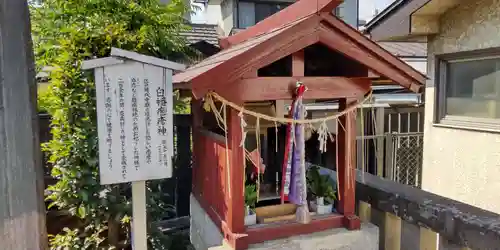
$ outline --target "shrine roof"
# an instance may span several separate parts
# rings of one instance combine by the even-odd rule
[[[340,1],[334,0],[300,0],[290,6],[253,26],[221,41],[222,51],[190,67],[185,71],[174,75],[173,83],[189,83],[194,95],[198,98],[207,92],[226,83],[233,82],[249,72],[256,70],[315,43],[321,43],[334,50],[362,64],[379,75],[398,83],[402,86],[416,92],[420,91],[426,80],[425,76],[341,20],[331,14],[331,9],[337,6]],[[316,3],[309,8],[307,3]]]
[[[243,43],[238,44],[229,48],[225,49],[214,55],[207,58],[199,63],[194,65],[190,67],[185,71],[174,75],[173,83],[185,83],[190,81],[204,73],[209,71],[224,63],[229,60],[238,56],[248,51],[271,38],[283,32],[289,28],[294,26],[297,23],[301,21],[299,20],[294,22],[272,31],[255,37]]]

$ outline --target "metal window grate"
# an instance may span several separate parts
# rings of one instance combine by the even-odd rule
[[[357,138],[357,168],[366,172],[376,174],[379,166],[383,172],[381,176],[397,182],[420,188],[422,179],[423,137],[423,132],[414,132],[412,133],[386,133],[382,135],[376,135],[360,137]]]

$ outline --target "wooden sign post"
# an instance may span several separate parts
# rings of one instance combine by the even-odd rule
[[[184,70],[184,65],[128,51],[112,48],[111,57],[90,60],[83,63],[82,69],[94,69],[95,76],[98,126],[100,183],[104,185],[131,182],[132,186],[132,205],[133,209],[132,228],[132,245],[134,250],[147,250],[147,240],[146,180],[170,178],[172,174],[173,140],[173,96],[172,75],[174,70]]]

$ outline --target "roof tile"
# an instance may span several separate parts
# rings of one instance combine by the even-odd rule
[[[427,55],[427,44],[425,43],[409,42],[378,42],[379,45],[392,54],[398,57],[426,57]]]
[[[209,43],[214,45],[218,45],[218,38],[219,36],[216,29],[216,25],[202,24],[190,24],[190,28],[187,30],[181,32],[180,35],[184,37],[187,40],[188,44],[192,44],[196,43],[200,41],[205,41]]]

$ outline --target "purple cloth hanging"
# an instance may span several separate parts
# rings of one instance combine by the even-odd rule
[[[304,135],[303,131],[304,125],[302,124],[297,124],[291,129],[293,130],[292,145],[292,152],[289,158],[290,166],[291,164],[290,185],[290,191],[288,197],[290,202],[297,205],[307,205],[307,199],[305,175],[305,159],[303,159],[305,154]],[[303,119],[305,110],[303,104],[302,99],[303,101],[302,95],[305,90],[305,86],[300,86],[298,89],[297,98],[294,104],[293,111],[293,119]]]

